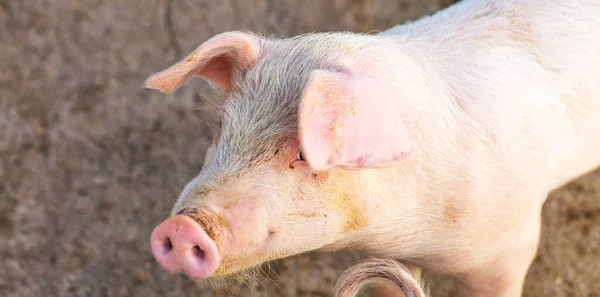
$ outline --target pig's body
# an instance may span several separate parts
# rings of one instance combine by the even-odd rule
[[[386,177],[397,173],[396,182],[385,185],[398,191],[386,205],[394,205],[393,198],[422,202],[420,206],[428,212],[440,214],[428,228],[438,229],[447,218],[458,219],[457,239],[479,225],[483,230],[476,235],[486,236],[486,229],[497,227],[488,223],[493,219],[506,220],[499,225],[514,223],[513,216],[528,205],[537,211],[521,218],[538,220],[540,207],[550,191],[600,166],[600,29],[600,4],[596,1],[464,1],[433,16],[411,24],[398,26],[380,34],[398,43],[397,52],[409,53],[419,65],[416,71],[405,75],[421,82],[418,99],[408,102],[399,118],[410,119],[409,126],[421,155],[376,173]],[[403,61],[394,62],[392,57],[382,55],[381,67],[380,78],[402,89],[407,77],[394,78],[394,69],[403,69],[407,64]],[[482,216],[467,226],[458,218],[468,209],[474,209]],[[432,247],[433,238],[425,238],[423,245]],[[447,238],[435,236],[452,246],[457,245]],[[411,249],[407,254],[401,252],[396,256],[409,257],[415,252]],[[413,161],[415,171],[407,174],[406,170]],[[406,188],[416,192],[409,200]],[[476,219],[469,214],[465,220]],[[499,236],[495,231],[490,236]]]
[[[520,296],[524,277],[537,249],[541,207],[549,192],[600,165],[600,18],[600,2],[592,0],[545,1],[541,0],[464,1],[435,15],[370,36],[338,33],[308,35],[286,40],[269,40],[242,33],[214,37],[179,64],[150,78],[146,85],[169,93],[194,73],[217,84],[226,91],[222,127],[208,155],[201,175],[187,185],[172,213],[188,213],[158,227],[152,241],[155,254],[166,268],[202,278],[212,274],[220,262],[218,275],[225,275],[270,260],[317,249],[334,250],[352,246],[377,255],[399,259],[461,278],[469,296]],[[194,229],[191,216],[208,234],[199,229],[188,241],[205,250],[210,269],[187,266],[160,253],[160,244],[166,239],[178,244],[173,234],[176,224]],[[293,158],[300,151],[307,157]]]
[[[523,158],[522,168],[528,165],[550,190],[558,188],[576,177],[596,168],[600,163],[600,148],[598,107],[600,98],[600,33],[596,30],[600,25],[596,15],[600,10],[598,1],[569,1],[505,0],[501,1],[464,1],[439,13],[433,18],[427,18],[409,25],[400,25],[385,31],[381,35],[410,40],[430,66],[441,78],[442,83],[435,83],[435,76],[430,79],[432,84],[447,88],[446,96],[457,99],[460,105],[454,106],[455,112],[474,117],[461,124],[463,129],[474,125],[476,136],[480,130],[487,134],[478,139],[486,144],[493,136],[502,147],[487,146],[481,151],[499,150],[504,153],[491,152],[495,157],[506,155],[510,164],[518,157]],[[478,159],[487,164],[495,161]],[[516,151],[511,157],[510,151]]]

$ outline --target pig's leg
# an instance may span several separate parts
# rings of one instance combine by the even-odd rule
[[[471,297],[521,297],[525,278],[529,268],[533,261],[537,252],[540,234],[541,220],[541,211],[535,214],[537,217],[532,219],[523,229],[518,232],[511,232],[516,235],[511,238],[503,237],[507,240],[511,240],[513,244],[507,245],[495,254],[492,260],[476,268],[459,278],[462,282],[465,295]]]

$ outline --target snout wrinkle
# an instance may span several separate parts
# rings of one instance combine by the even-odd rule
[[[214,241],[217,246],[219,245],[219,239],[223,234],[224,220],[222,216],[212,212],[203,209],[195,208],[187,208],[189,209],[184,209],[177,214],[185,215],[191,218],[201,226],[205,231],[210,238]]]

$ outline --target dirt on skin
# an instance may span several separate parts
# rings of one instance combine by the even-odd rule
[[[444,0],[337,0],[333,1],[255,0],[202,1],[0,0],[0,188],[0,297],[69,296],[103,297],[108,296],[217,296],[219,292],[180,275],[170,275],[157,265],[150,251],[149,236],[154,226],[167,216],[182,186],[200,170],[217,118],[215,109],[203,99],[213,96],[205,82],[196,80],[169,96],[141,88],[144,79],[181,58],[213,35],[230,30],[245,29],[269,35],[289,36],[312,31],[350,30],[360,32],[386,29],[391,26],[435,11],[452,4]],[[543,209],[544,224],[540,251],[527,278],[524,296],[600,296],[600,174],[597,170],[553,193]],[[221,296],[328,296],[341,272],[363,256],[356,251],[343,251],[336,253],[312,253],[281,260],[263,270],[272,278],[252,288],[238,286],[222,292]],[[455,282],[435,276],[429,283],[435,296],[457,296]]]

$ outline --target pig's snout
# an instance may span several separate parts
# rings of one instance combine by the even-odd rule
[[[219,254],[215,244],[199,224],[189,217],[185,215],[178,215],[167,219],[157,226],[152,233],[151,238],[151,245],[152,251],[158,263],[165,269],[171,272],[183,272],[190,277],[200,279],[207,278],[215,272],[219,265]]]

